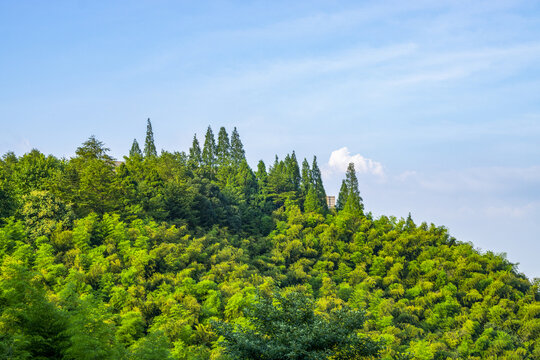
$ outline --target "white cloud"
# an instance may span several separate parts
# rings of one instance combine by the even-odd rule
[[[354,163],[357,173],[364,174],[369,174],[378,176],[382,178],[385,176],[382,164],[371,159],[366,158],[360,154],[352,155],[346,146],[332,152],[329,159],[328,166],[331,171],[346,172],[349,163]]]

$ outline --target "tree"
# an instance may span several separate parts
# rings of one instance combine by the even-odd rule
[[[62,359],[62,350],[67,339],[64,333],[66,326],[66,320],[64,314],[52,303],[47,298],[45,292],[35,273],[31,272],[12,258],[6,258],[3,263],[0,270],[0,358],[5,359]]]
[[[215,168],[216,164],[216,146],[214,136],[211,127],[209,126],[206,133],[204,145],[202,153],[202,161],[203,165],[207,167],[208,170],[212,173]]]
[[[218,142],[216,152],[217,160],[220,166],[228,165],[230,162],[230,155],[231,147],[228,135],[225,127],[221,127],[218,136]]]
[[[304,197],[307,195],[309,188],[312,183],[312,175],[310,167],[308,161],[304,158],[303,163],[302,161],[301,182],[301,187],[302,193]]]
[[[299,191],[300,189],[301,178],[300,171],[296,156],[294,150],[291,155],[287,155],[286,160],[285,158],[285,163],[287,175],[293,186],[295,191]]]
[[[113,162],[113,158],[107,154],[110,149],[105,147],[103,142],[99,141],[94,135],[91,135],[88,140],[84,142],[81,146],[76,149],[76,153],[77,157],[83,161],[92,160],[99,160],[111,165]]]
[[[266,166],[263,160],[260,160],[258,163],[257,167],[257,171],[255,174],[257,178],[258,181],[265,181],[267,176]]]
[[[361,199],[359,188],[358,181],[355,170],[354,163],[350,162],[348,166],[346,174],[346,181],[348,193],[347,198],[344,209],[351,212],[362,212],[363,210],[362,197]]]
[[[299,292],[292,292],[285,296],[277,294],[273,298],[264,296],[247,311],[251,323],[250,327],[225,323],[215,323],[216,332],[224,338],[225,352],[234,359],[296,360],[305,359],[321,360],[330,358],[335,359],[355,359],[369,357],[377,355],[380,348],[379,344],[366,337],[359,336],[357,332],[361,329],[364,322],[364,314],[359,311],[355,311],[345,308],[331,312],[327,317],[315,313],[314,300]]]
[[[328,211],[326,200],[326,193],[323,185],[321,173],[317,163],[317,159],[314,155],[312,166],[312,172],[311,170],[312,178],[312,182],[314,186],[314,189],[319,200],[322,208],[324,212]]]
[[[236,166],[240,164],[244,159],[245,161],[245,153],[242,142],[241,142],[239,134],[236,128],[237,127],[235,127],[232,133],[231,138],[231,152],[230,152],[232,164]]]
[[[165,335],[160,331],[155,331],[150,333],[145,337],[142,338],[130,348],[131,352],[129,359],[138,360],[163,360],[172,359],[169,348],[169,343]]]
[[[76,152],[77,156],[71,160],[55,185],[56,189],[56,193],[59,193],[61,199],[68,203],[72,203],[77,214],[84,216],[93,211],[100,214],[110,211],[118,207],[119,203],[118,198],[118,189],[114,185],[116,174],[112,157],[107,154],[109,150],[102,142],[91,136]]]
[[[306,213],[309,212],[314,212],[321,213],[323,212],[323,208],[321,205],[320,199],[318,197],[313,184],[309,184],[309,189],[304,202],[304,210]]]
[[[51,192],[34,190],[23,197],[23,205],[20,214],[23,218],[28,230],[28,234],[34,239],[40,236],[50,236],[55,229],[59,229],[65,226],[71,225],[73,214],[70,205],[65,203]]]
[[[10,182],[4,180],[0,178],[0,224],[2,223],[2,219],[11,216],[15,211],[17,207],[16,200],[14,195],[14,191],[13,187]]]
[[[146,138],[145,142],[144,153],[145,157],[149,158],[158,156],[157,155],[157,151],[155,146],[154,139],[151,122],[150,123],[150,118],[148,118],[147,123]]]
[[[348,191],[347,184],[345,180],[342,180],[342,184],[339,193],[338,198],[336,204],[336,209],[341,211],[344,207],[348,197]]]
[[[115,335],[115,327],[110,315],[105,307],[100,301],[90,295],[85,297],[81,300],[77,299],[70,305],[75,307],[71,312],[68,321],[68,326],[64,333],[69,339],[69,345],[65,352],[64,359],[90,360],[105,359],[115,359],[122,358],[123,353],[123,349],[116,340]]]
[[[46,156],[36,149],[32,149],[30,152],[19,158],[14,169],[12,181],[16,186],[17,193],[21,195],[27,194],[33,190],[44,190],[49,189],[52,182],[55,177],[61,170],[61,161],[51,155]]]
[[[134,139],[133,142],[132,146],[130,150],[129,155],[131,157],[142,157],[142,153],[138,143],[136,139]]]
[[[197,140],[196,133],[193,138],[192,146],[189,150],[189,162],[192,167],[198,167],[201,165],[202,161],[202,155],[201,150],[198,139]]]

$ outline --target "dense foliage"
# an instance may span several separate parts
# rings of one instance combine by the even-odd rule
[[[299,330],[308,328],[321,334],[344,309],[366,315],[350,329],[352,339],[365,339],[358,346],[377,344],[382,348],[377,358],[392,359],[399,355],[419,359],[540,359],[540,297],[538,280],[532,283],[502,256],[488,252],[483,254],[451,237],[446,228],[385,216],[376,219],[364,210],[353,165],[349,167],[335,209],[328,209],[317,160],[299,165],[294,152],[274,162],[269,168],[261,161],[254,172],[248,165],[237,129],[230,135],[221,127],[216,140],[209,127],[202,148],[196,136],[188,152],[156,152],[150,120],[143,151],[135,140],[124,162],[115,162],[101,142],[91,136],[70,159],[59,159],[34,150],[20,157],[8,152],[0,162],[0,359],[215,359],[228,357],[225,347],[231,344],[231,329],[244,329],[244,335],[263,329],[252,309],[273,304],[263,294],[276,294],[275,305],[292,294],[302,293],[312,315],[297,323]]]
[[[255,359],[276,360],[324,360],[329,358],[337,360],[348,360],[376,356],[379,351],[379,344],[366,337],[362,338],[357,334],[364,322],[364,314],[360,311],[352,311],[344,307],[335,310],[326,315],[316,314],[314,300],[299,292],[292,292],[284,296],[278,293],[274,297],[268,296],[259,297],[253,305],[246,310],[251,326],[234,325],[224,322],[218,322],[215,327],[217,334],[223,336],[227,355],[234,359],[245,360]]]

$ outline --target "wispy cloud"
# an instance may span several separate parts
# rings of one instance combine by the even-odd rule
[[[505,167],[495,166],[493,167],[484,167],[454,170],[432,173],[423,173],[415,171],[406,171],[394,177],[397,183],[408,183],[409,185],[418,186],[426,191],[437,193],[441,193],[463,195],[474,193],[475,195],[484,194],[488,194],[495,195],[496,192],[499,197],[530,191],[535,189],[540,189],[540,166],[522,167]]]

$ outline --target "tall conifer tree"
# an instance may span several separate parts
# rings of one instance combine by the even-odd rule
[[[344,207],[348,197],[348,190],[347,185],[345,180],[342,180],[342,184],[339,193],[338,198],[336,204],[336,209],[341,211]]]
[[[145,157],[156,157],[157,155],[157,151],[155,146],[153,133],[152,126],[149,118],[148,117],[147,124],[146,138],[145,142],[144,153]]]
[[[231,145],[230,144],[229,137],[225,128],[226,127],[221,127],[218,136],[218,140],[216,152],[217,159],[220,166],[228,165],[230,162],[230,149]]]
[[[290,156],[287,168],[288,174],[294,186],[294,191],[298,191],[300,190],[301,178],[300,170],[297,159],[295,153],[295,151],[293,151],[291,156]]]
[[[358,211],[362,212],[363,208],[362,199],[360,195],[358,180],[356,174],[354,163],[350,162],[348,166],[346,176],[346,181],[348,192],[347,200],[344,207],[346,210],[355,212]]]
[[[189,162],[192,167],[197,167],[201,165],[202,159],[201,151],[199,143],[195,133],[193,140],[192,145],[189,151]]]
[[[138,143],[136,139],[134,139],[132,146],[130,150],[129,155],[130,157],[134,157],[139,156],[137,157],[142,157],[142,153]]]
[[[213,132],[210,126],[209,126],[206,133],[204,145],[202,153],[202,160],[204,165],[210,169],[214,169],[216,164],[216,146]]]
[[[267,174],[266,166],[263,160],[261,160],[258,162],[256,176],[258,180],[262,181],[266,180]]]
[[[303,163],[302,161],[302,166],[301,177],[302,175],[301,184],[301,188],[304,198],[307,194],[309,189],[310,184],[312,184],[312,176],[310,167],[308,161],[304,158]]]
[[[232,133],[231,138],[231,149],[230,153],[231,157],[231,161],[233,165],[238,166],[244,159],[245,161],[245,153],[242,142],[241,142],[239,134],[236,128],[237,127],[235,127]]]
[[[307,212],[312,212],[323,213],[324,209],[315,189],[315,186],[312,184],[310,184],[308,190],[304,203],[304,211]]]
[[[316,193],[319,200],[322,208],[324,212],[328,211],[328,208],[326,200],[326,193],[323,185],[321,173],[317,163],[317,159],[314,155],[312,166],[312,182],[314,186],[315,193]]]

